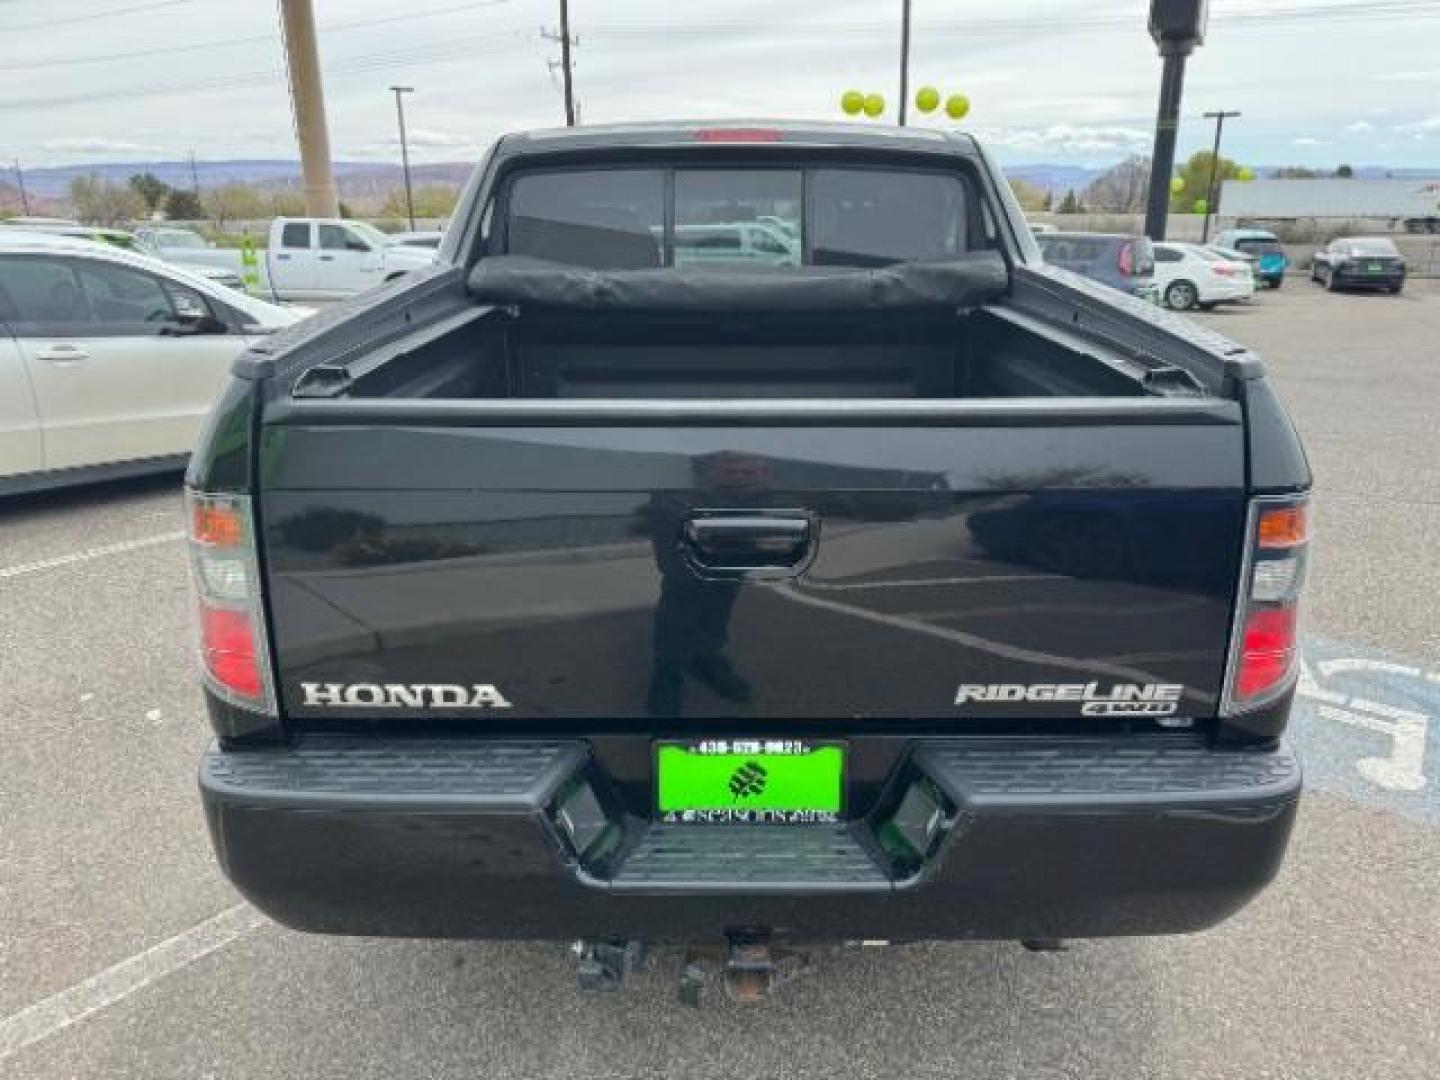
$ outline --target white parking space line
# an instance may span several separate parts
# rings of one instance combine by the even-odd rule
[[[201,923],[13,1015],[0,1022],[0,1061],[66,1028],[209,955],[268,922],[265,916],[247,905],[238,904]]]
[[[182,539],[185,535],[182,529],[75,552],[65,555],[0,568],[0,580],[8,579],[105,557],[125,553]]]

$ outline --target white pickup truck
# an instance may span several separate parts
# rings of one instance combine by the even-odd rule
[[[361,221],[302,218],[276,218],[271,222],[267,247],[262,259],[268,293],[281,300],[343,298],[433,263],[435,250],[398,244],[374,226]]]

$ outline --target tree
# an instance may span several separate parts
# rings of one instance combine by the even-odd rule
[[[1348,164],[1341,164],[1336,171],[1335,176],[1339,178],[1354,178],[1354,171],[1352,166]]]
[[[1196,152],[1179,168],[1179,176],[1183,183],[1181,190],[1171,196],[1171,209],[1183,213],[1190,213],[1197,200],[1211,201],[1210,213],[1218,213],[1219,194],[1223,180],[1235,178],[1239,171],[1238,163],[1222,156],[1215,171],[1216,198],[1211,200],[1209,191],[1213,153],[1206,150]]]
[[[1048,212],[1053,210],[1054,206],[1053,190],[1048,189],[1045,191],[1042,209]]]
[[[1106,170],[1089,185],[1084,194],[1085,204],[1091,208],[1123,213],[1138,211],[1144,208],[1147,196],[1151,164],[1148,157],[1141,155],[1132,155],[1123,161]]]
[[[148,171],[132,175],[129,179],[128,184],[140,197],[149,211],[153,212],[160,208],[171,190],[170,186]]]
[[[104,226],[113,226],[144,216],[146,204],[136,191],[127,185],[115,184],[95,174],[73,178],[69,189],[70,201],[76,215],[82,222]]]
[[[1073,189],[1068,189],[1059,207],[1057,212],[1061,214],[1076,214],[1083,212],[1083,207],[1078,199]]]
[[[447,184],[429,184],[413,188],[414,215],[418,218],[447,218],[453,211],[459,196],[458,188]],[[401,218],[406,216],[407,211],[404,187],[391,191],[381,209],[382,216]]]
[[[266,202],[252,186],[236,183],[216,187],[206,192],[202,200],[205,211],[217,230],[223,230],[227,222],[265,217],[268,211]]]
[[[186,189],[172,188],[165,199],[164,210],[166,217],[171,220],[182,221],[198,221],[206,216],[206,210],[198,194]]]
[[[1046,209],[1047,193],[1031,182],[1020,178],[1009,178],[1009,183],[1017,200],[1025,211],[1038,211]],[[419,207],[417,202],[417,216],[436,217],[448,216],[449,210],[442,214],[428,214],[420,215]]]
[[[272,193],[270,197],[271,212],[274,216],[285,217],[306,217],[306,206],[303,192],[289,188],[283,188]]]

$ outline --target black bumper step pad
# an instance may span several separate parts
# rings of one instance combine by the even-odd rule
[[[277,748],[227,752],[213,744],[202,760],[202,785],[231,799],[251,805],[312,805],[318,808],[473,809],[479,812],[536,813],[546,806],[562,783],[579,770],[588,755],[585,743],[565,741],[404,740],[347,739],[326,737]]]
[[[1194,740],[1146,740],[1133,738],[1112,740],[1080,739],[1062,743],[1009,740],[960,739],[924,741],[917,746],[914,763],[959,804],[971,806],[1024,806],[1042,809],[1058,803],[1095,807],[1140,804],[1159,810],[1174,805],[1294,799],[1300,787],[1300,765],[1290,749],[1216,751]]]
[[[682,824],[650,826],[606,884],[612,892],[673,892],[780,893],[887,891],[893,886],[889,877],[846,826],[798,825],[741,826]]]

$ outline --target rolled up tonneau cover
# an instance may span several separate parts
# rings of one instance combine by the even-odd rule
[[[624,270],[596,270],[521,256],[498,256],[482,259],[469,274],[468,290],[475,299],[492,304],[530,304],[586,310],[670,312],[711,311],[766,313],[815,313],[866,310],[967,307],[993,301],[1009,287],[1008,269],[1000,254],[985,252],[941,262],[907,262],[874,269],[805,266],[762,270],[695,267]]]

